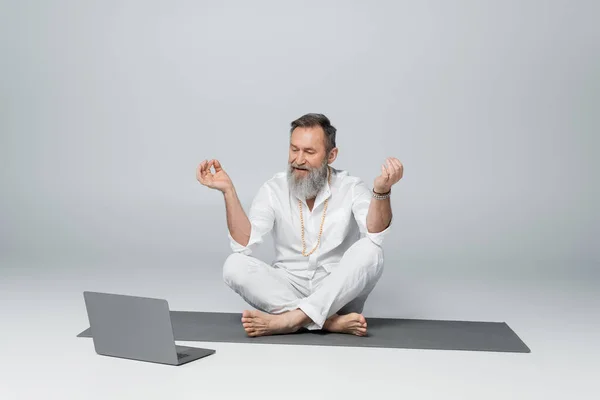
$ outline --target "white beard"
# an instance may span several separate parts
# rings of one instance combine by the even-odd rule
[[[328,176],[328,167],[329,169],[326,158],[321,167],[314,168],[310,168],[305,176],[298,176],[294,168],[294,164],[288,164],[287,177],[288,183],[291,193],[298,197],[300,199],[311,199],[316,197],[318,193],[326,184]]]

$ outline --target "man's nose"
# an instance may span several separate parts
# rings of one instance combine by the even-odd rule
[[[305,161],[305,158],[303,154],[301,153],[297,156],[296,163],[299,165],[303,165]]]

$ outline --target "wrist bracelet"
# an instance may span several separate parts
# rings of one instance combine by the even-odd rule
[[[379,200],[383,200],[389,198],[391,195],[391,190],[386,193],[378,193],[374,191],[374,188],[372,192],[372,197]]]

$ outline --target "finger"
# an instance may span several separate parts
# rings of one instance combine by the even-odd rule
[[[206,161],[203,161],[199,166],[197,172],[197,176],[199,180],[203,183],[204,183],[205,170],[206,166]]]
[[[386,160],[386,164],[388,167],[388,171],[389,169],[390,174],[394,174],[396,172],[396,168],[394,164],[392,163],[391,158],[387,158]]]
[[[207,167],[204,172],[203,174],[203,178],[207,181],[212,180],[213,176],[212,171],[211,173],[210,167]]]
[[[404,171],[402,163],[400,161],[396,160],[396,161],[398,165],[398,179],[401,179],[403,177],[403,173]]]
[[[381,167],[381,169],[382,173],[381,173],[384,178],[387,178],[389,176],[387,170],[383,164]]]
[[[391,171],[390,178],[393,183],[395,183],[399,178],[399,170],[398,168],[392,160],[392,158],[391,157],[387,159],[387,162]]]
[[[384,172],[385,170],[385,175],[383,175],[387,178],[389,178],[392,173],[393,169],[387,165],[387,161],[382,165]]]
[[[403,166],[402,164],[398,159],[394,158],[392,158],[392,161],[394,164],[398,169],[400,172],[403,168]]]
[[[218,160],[214,160],[214,165],[216,173],[217,172],[222,170],[222,167],[219,161]]]
[[[204,160],[202,164],[203,164],[202,171],[202,172],[204,176],[207,172],[209,168],[209,164],[208,160]]]
[[[214,171],[216,173],[218,171],[217,167],[218,161],[216,159],[212,159],[214,160],[211,160],[212,171],[210,172]]]

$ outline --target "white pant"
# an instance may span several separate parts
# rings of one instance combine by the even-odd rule
[[[254,257],[238,253],[230,254],[223,265],[223,275],[225,283],[237,293],[249,304],[259,310],[272,314],[277,314],[300,308],[314,322],[307,325],[307,329],[322,329],[325,320],[335,314],[346,314],[352,312],[362,313],[365,301],[379,279],[383,271],[383,249],[367,238],[362,238],[356,242],[346,251],[337,265],[332,267],[330,272],[319,266],[312,279],[299,277],[282,268],[274,267]]]

